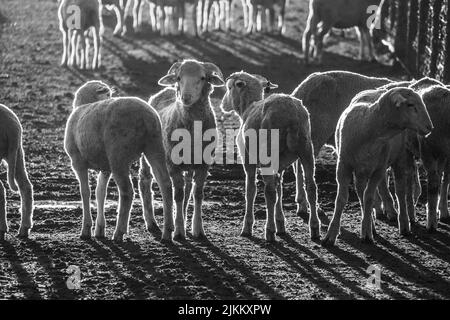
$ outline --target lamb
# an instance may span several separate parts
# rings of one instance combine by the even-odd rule
[[[0,160],[6,160],[8,167],[7,177],[9,186],[14,192],[20,191],[21,203],[21,221],[18,236],[22,238],[27,238],[32,227],[33,213],[33,187],[29,179],[25,165],[24,152],[22,142],[22,127],[18,118],[8,107],[0,104]],[[0,180],[0,240],[3,241],[8,230],[7,224],[5,190],[2,182]]]
[[[116,15],[117,23],[115,28],[113,32],[114,35],[119,35],[123,36],[126,34],[127,30],[126,24],[125,22],[127,13],[127,9],[131,0],[130,1],[126,0],[100,0],[102,1],[102,5],[104,6],[109,10],[114,10],[114,11]],[[140,0],[135,0],[135,2],[139,1]]]
[[[316,209],[317,199],[317,187],[315,181],[314,149],[311,138],[310,121],[308,112],[299,99],[283,94],[274,94],[265,98],[263,92],[268,92],[277,86],[272,84],[264,77],[257,75],[251,75],[242,71],[231,75],[227,82],[227,92],[222,100],[221,107],[224,112],[235,112],[240,116],[242,124],[237,140],[246,175],[246,208],[243,227],[241,236],[251,236],[254,222],[253,206],[256,192],[255,176],[257,167],[264,167],[259,157],[257,163],[251,161],[252,153],[261,155],[261,150],[265,145],[262,139],[254,151],[246,137],[248,132],[254,130],[258,132],[262,129],[272,129],[279,130],[279,140],[274,142],[278,144],[279,152],[274,155],[279,158],[279,166],[262,174],[265,185],[264,190],[267,208],[267,215],[265,237],[267,241],[275,241],[275,231],[279,234],[285,234],[285,220],[282,208],[282,176],[285,169],[298,159],[304,169],[308,199],[311,210],[309,221],[310,235],[312,239],[320,239],[320,222],[318,218]]]
[[[303,36],[302,45],[305,56],[305,63],[308,64],[311,55],[310,48],[311,37],[314,36],[314,42],[315,50],[314,56],[320,64],[322,59],[323,38],[333,27],[343,29],[357,27],[358,33],[360,40],[360,53],[359,58],[364,60],[366,48],[368,49],[368,56],[369,60],[375,60],[371,38],[368,23],[371,15],[370,8],[380,7],[380,0],[310,0],[309,10],[309,14],[306,27]],[[319,24],[321,25],[319,30]]]
[[[89,42],[87,37],[91,28],[93,28],[94,55],[92,65],[92,69],[96,69],[100,67],[101,63],[101,46],[103,30],[103,23],[101,13],[101,7],[100,0],[62,0],[58,10],[58,14],[60,26],[60,30],[63,35],[63,54],[61,62],[61,66],[74,66],[76,57],[76,64],[80,69],[84,69],[88,68],[89,52]]]
[[[309,112],[311,121],[311,136],[314,148],[316,158],[324,144],[329,144],[334,145],[334,134],[339,118],[351,101],[359,92],[380,87],[394,82],[386,78],[381,78],[369,77],[355,73],[344,71],[332,71],[321,73],[313,73],[307,78],[293,91],[292,96],[301,100]],[[303,174],[300,164],[294,164],[294,170],[296,174],[297,186],[296,200],[297,206],[297,215],[303,215],[307,214],[307,208],[306,196],[303,186]]]
[[[422,135],[429,134],[433,128],[433,125],[421,97],[410,88],[395,88],[388,90],[371,90],[362,92],[355,97],[340,118],[336,130],[336,150],[338,154],[338,161],[336,175],[338,190],[332,222],[329,226],[327,234],[322,245],[334,245],[340,230],[341,215],[348,200],[348,188],[354,173],[356,190],[360,203],[363,217],[361,224],[361,238],[364,242],[373,243],[373,226],[372,213],[376,189],[385,175],[390,155],[390,140],[406,129],[411,129]]]
[[[246,0],[245,5],[243,2],[244,18],[244,23],[246,27],[246,32],[251,33],[255,31],[261,31],[262,27],[263,21],[266,20],[265,13],[268,9],[269,13],[268,32],[272,32],[273,27],[280,34],[285,34],[285,24],[284,19],[285,11],[287,0]],[[278,24],[276,24],[275,17],[275,8],[278,8]]]
[[[129,215],[134,195],[133,187],[129,174],[131,164],[141,156],[141,172],[143,162],[147,168],[149,163],[158,183],[163,198],[164,226],[162,234],[162,241],[171,241],[173,227],[172,204],[172,186],[165,161],[165,156],[162,138],[161,123],[156,111],[145,102],[138,98],[131,97],[117,98],[111,98],[112,91],[107,85],[99,81],[89,81],[77,90],[73,105],[74,109],[67,122],[64,143],[65,149],[71,160],[72,167],[80,183],[80,190],[83,206],[83,218],[81,234],[82,240],[91,238],[92,219],[90,211],[90,190],[88,169],[99,170],[96,194],[98,212],[95,227],[95,238],[105,238],[105,225],[104,206],[107,187],[111,173],[119,189],[119,203],[116,227],[112,239],[116,241],[122,241],[124,234],[128,233]],[[152,176],[146,169],[146,174],[141,176],[139,183],[141,198],[145,199],[143,203],[143,214],[147,230],[152,231],[158,228],[154,217],[150,192],[142,193],[152,189],[145,186],[151,186]]]
[[[192,220],[192,237],[197,238],[206,238],[202,220],[202,211],[203,191],[209,168],[213,161],[209,156],[196,160],[198,154],[204,154],[207,147],[215,150],[216,138],[212,145],[207,146],[201,141],[183,141],[179,143],[188,143],[188,150],[183,150],[182,160],[177,152],[179,144],[174,138],[183,133],[192,139],[197,138],[196,130],[200,131],[202,136],[207,132],[217,135],[215,117],[209,97],[215,87],[224,86],[222,71],[215,64],[201,62],[194,60],[185,60],[173,64],[166,75],[158,81],[161,86],[169,87],[150,97],[149,104],[157,110],[161,118],[164,133],[163,137],[169,173],[174,185],[174,195],[176,206],[176,213],[174,239],[181,240],[186,238],[185,222],[186,211],[191,195],[192,179],[194,183],[193,195],[194,199],[194,212]]]

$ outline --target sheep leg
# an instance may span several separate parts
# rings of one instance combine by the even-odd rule
[[[321,64],[323,59],[323,39],[326,34],[331,30],[332,26],[331,24],[326,24],[323,21],[323,25],[321,30],[317,33],[316,34],[314,38],[316,52],[315,53],[315,59],[316,57],[318,63]]]
[[[96,238],[105,238],[106,219],[105,218],[104,206],[106,197],[108,184],[111,176],[110,172],[100,171],[98,175],[97,182],[96,190],[95,190],[97,206],[97,215],[95,227],[94,234]]]
[[[161,241],[172,241],[172,232],[174,231],[173,210],[173,194],[172,185],[169,173],[167,169],[163,146],[162,144],[158,147],[159,151],[155,153],[155,145],[152,146],[151,150],[147,150],[145,153],[146,157],[150,164],[154,175],[162,194],[163,206],[164,222],[162,236]]]
[[[241,237],[248,237],[252,236],[253,232],[254,218],[254,204],[256,193],[256,166],[252,165],[245,165],[244,168],[246,176],[246,183],[245,187],[246,191],[246,207],[244,219],[243,226],[241,233]]]
[[[113,236],[112,240],[120,243],[123,239],[124,234],[128,234],[128,229],[130,213],[134,196],[133,186],[129,175],[128,168],[122,169],[112,169],[114,179],[119,190],[119,202],[116,226]]]
[[[194,33],[197,38],[198,36],[198,27],[197,14],[198,8],[197,10],[198,4],[198,2],[195,2],[193,6],[193,21]]]
[[[100,33],[100,26],[96,26],[94,29],[93,37],[94,45],[94,56],[92,65],[92,69],[94,70],[98,69],[101,65],[101,53],[102,41]]]
[[[401,235],[405,236],[411,234],[411,228],[409,218],[407,211],[406,198],[406,179],[405,174],[401,168],[394,166],[395,186],[396,193],[399,209],[398,224],[400,236]]]
[[[188,212],[189,204],[191,196],[192,188],[193,184],[192,183],[193,171],[187,171],[184,177],[185,184],[184,191],[183,208],[183,212],[186,218]]]
[[[442,184],[440,197],[439,206],[439,215],[441,222],[446,222],[450,221],[450,218],[448,208],[448,195],[450,179],[450,175],[446,168],[444,172],[443,184]]]
[[[278,24],[278,29],[280,34],[283,35],[284,35],[286,30],[285,21],[285,15],[286,1],[282,1],[284,2],[282,3],[279,15]]]
[[[82,229],[80,237],[82,239],[91,239],[92,226],[93,222],[90,209],[90,195],[89,176],[87,167],[81,166],[75,167],[74,165],[74,170],[80,185],[80,191],[82,200],[83,212],[82,225]]]
[[[263,9],[257,6],[255,11],[256,13],[255,19],[256,23],[256,30],[257,32],[261,32],[262,28],[262,13]]]
[[[337,172],[336,174],[338,187],[336,200],[335,201],[335,207],[333,217],[328,229],[327,233],[325,237],[322,242],[322,245],[326,246],[330,245],[334,245],[338,236],[340,232],[341,217],[344,209],[348,201],[349,191],[349,187],[352,177],[352,170],[347,166],[341,163],[338,163]]]
[[[184,27],[185,21],[185,4],[183,3],[182,5],[181,3],[178,9],[179,9],[178,26],[178,31],[182,33],[180,34],[184,34],[185,30],[185,25]],[[196,24],[195,20],[193,21],[194,25]]]
[[[283,210],[282,198],[283,194],[282,182],[283,182],[283,171],[280,175],[280,177],[277,186],[277,200],[275,208],[275,215],[276,231],[278,235],[282,235],[286,234],[285,221],[285,216]]]
[[[148,231],[151,232],[160,231],[158,226],[154,215],[153,206],[153,193],[152,188],[153,180],[153,176],[151,172],[150,167],[147,163],[143,156],[140,160],[139,181],[139,187],[140,197],[142,201],[143,211],[143,215],[147,232]]]
[[[204,195],[204,186],[208,173],[206,169],[200,169],[194,171],[194,177],[193,175],[194,185],[193,193],[194,197],[194,212],[192,220],[192,236],[195,238],[206,238],[203,226],[202,215],[202,203]]]
[[[301,156],[301,161],[305,177],[306,191],[307,195],[308,203],[310,210],[309,222],[310,236],[312,240],[316,240],[320,239],[320,221],[318,217],[317,206],[317,186],[315,182],[315,162],[311,145]]]
[[[225,27],[227,31],[230,31],[231,29],[232,17],[231,6],[231,2],[230,0],[226,2],[225,9]]]
[[[364,206],[363,207],[363,216],[361,226],[361,238],[363,242],[368,243],[373,243],[374,241],[373,239],[374,225],[372,213],[373,213],[373,206],[375,193],[381,180],[382,180],[384,175],[386,171],[386,168],[382,168],[375,171],[368,181],[367,186],[364,192],[363,199]]]
[[[255,27],[254,25],[256,24],[256,19],[257,11],[254,5],[250,4],[248,6],[248,24],[246,32],[248,34],[252,33]]]
[[[5,239],[5,235],[8,231],[6,212],[6,194],[4,186],[2,182],[0,180],[0,241],[4,241]]]
[[[266,204],[266,211],[267,215],[265,229],[265,240],[268,242],[275,242],[275,232],[276,228],[275,224],[274,213],[275,205],[277,201],[277,193],[276,188],[277,190],[278,175],[263,175],[264,185],[265,183],[264,192]]]
[[[149,3],[149,12],[151,27],[152,31],[155,32],[157,31],[156,10],[156,5],[153,3]]]
[[[86,69],[90,68],[89,67],[89,52],[90,48],[89,37],[87,37],[89,36],[85,37],[85,57]]]
[[[70,40],[71,42],[71,51],[69,60],[68,65],[71,67],[73,67],[75,63],[76,59],[77,51],[76,41],[77,41],[78,34],[77,30],[72,30],[72,35]]]
[[[116,26],[113,32],[113,35],[117,35],[122,31],[123,27],[123,23],[124,23],[122,19],[123,15],[123,10],[119,7],[115,6],[114,9],[115,15],[116,13],[116,17],[117,23],[116,21]]]
[[[317,25],[319,22],[315,15],[312,12],[308,17],[307,23],[302,39],[302,47],[304,54],[305,65],[309,63],[309,59],[311,55],[310,48],[312,35],[315,35],[317,31]]]
[[[384,209],[384,213],[389,221],[396,221],[398,218],[398,214],[395,208],[394,201],[394,200],[388,187],[388,176],[387,171],[386,173],[382,179],[378,187],[379,193],[381,197],[383,203]]]
[[[414,168],[412,172],[407,172],[405,184],[406,184],[406,201],[407,211],[410,223],[411,224],[415,224],[416,221],[415,206],[419,197],[421,193],[421,188],[419,178],[419,174],[417,170],[417,166],[413,163]]]
[[[30,230],[32,226],[33,214],[33,187],[29,179],[25,166],[25,162],[22,148],[20,147],[16,163],[16,175],[15,179],[17,182],[19,188],[21,200],[21,222],[18,234],[19,238],[27,238]]]
[[[303,175],[303,171],[300,159],[298,159],[293,165],[294,170],[296,177],[296,198],[295,200],[297,204],[297,216],[306,216],[308,213],[308,204],[306,199],[306,195],[304,187]]]
[[[79,47],[80,47],[80,50],[77,48],[77,52],[78,51],[81,51],[80,55],[79,68],[82,70],[86,69],[86,55],[85,57],[86,49],[86,40],[87,40],[84,34],[83,34],[78,38],[77,47]]]
[[[249,6],[247,4],[247,0],[241,0],[242,7],[243,11],[244,29],[245,30],[249,29],[248,28],[249,22]]]
[[[186,239],[186,226],[185,228],[186,223],[185,216],[183,211],[184,191],[184,181],[183,177],[182,172],[178,170],[171,172],[171,176],[173,184],[174,190],[174,197],[176,206],[175,229],[174,235],[174,239],[178,241]]]
[[[427,170],[428,183],[427,202],[427,231],[431,233],[437,229],[437,206],[440,184],[440,180],[441,176],[437,168],[437,161],[434,161],[427,165],[425,163],[426,162],[424,159],[424,164]]]
[[[68,30],[64,30],[62,31],[63,37],[63,53],[61,61],[61,66],[67,66],[68,61],[69,57],[69,34]]]
[[[134,32],[138,32],[140,30],[142,21],[139,20],[139,14],[141,3],[142,0],[134,0],[133,13],[132,11],[133,17],[133,26]],[[141,18],[142,20],[142,15]]]
[[[384,217],[384,213],[382,207],[382,199],[378,188],[378,192],[375,193],[374,207],[375,213],[377,219],[381,219]]]

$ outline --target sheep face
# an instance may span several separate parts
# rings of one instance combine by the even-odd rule
[[[224,85],[223,75],[219,68],[215,65],[211,63],[203,63],[193,60],[187,60],[187,61],[175,63],[170,69],[167,75],[159,80],[159,84],[163,86],[175,86],[177,93],[177,100],[181,102],[183,106],[188,107],[193,105],[210,94],[212,90],[211,86],[215,87],[219,87]]]
[[[392,113],[386,110],[389,118],[388,121],[394,121],[404,128],[412,129],[422,135],[426,135],[430,133],[433,128],[431,120],[421,97],[411,89],[405,88],[396,88],[388,91],[380,100],[381,108],[389,107],[394,112]],[[392,109],[393,105],[394,109]]]
[[[221,104],[221,108],[224,113],[236,112],[241,115],[244,113],[248,105],[253,102],[262,100],[265,93],[269,93],[271,89],[277,88],[277,84],[273,84],[264,77],[259,75],[253,75],[243,72],[239,72],[231,75],[227,80],[227,91],[222,100]]]
[[[108,99],[112,97],[113,91],[108,85],[100,81],[89,81],[82,86],[76,91],[73,106],[75,108],[79,106],[96,102]]]

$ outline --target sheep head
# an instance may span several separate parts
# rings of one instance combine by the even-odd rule
[[[263,76],[251,74],[241,71],[242,72],[233,73],[227,80],[227,91],[222,100],[221,108],[224,113],[235,112],[242,116],[249,105],[253,102],[262,100],[265,94],[278,87],[278,85],[272,83]]]
[[[214,63],[204,63],[193,60],[184,60],[186,61],[174,63],[169,70],[167,75],[160,79],[158,83],[163,86],[172,86],[176,88],[177,92],[177,98],[186,108],[209,96],[212,91],[212,87],[219,87],[225,84],[221,70]]]
[[[379,103],[380,107],[387,118],[387,122],[395,126],[399,126],[404,129],[411,129],[417,132],[421,135],[428,135],[433,128],[433,125],[430,118],[421,96],[417,94],[414,90],[407,88],[395,88],[388,91],[380,97]]]
[[[76,91],[73,104],[73,108],[83,105],[92,103],[112,98],[113,91],[108,85],[100,81],[88,81]]]

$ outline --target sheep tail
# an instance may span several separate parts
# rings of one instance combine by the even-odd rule
[[[18,192],[18,187],[15,181],[16,171],[17,154],[18,154],[20,142],[20,135],[15,135],[12,137],[8,137],[8,147],[7,162],[8,166],[7,175],[8,183],[10,187],[14,192]]]

